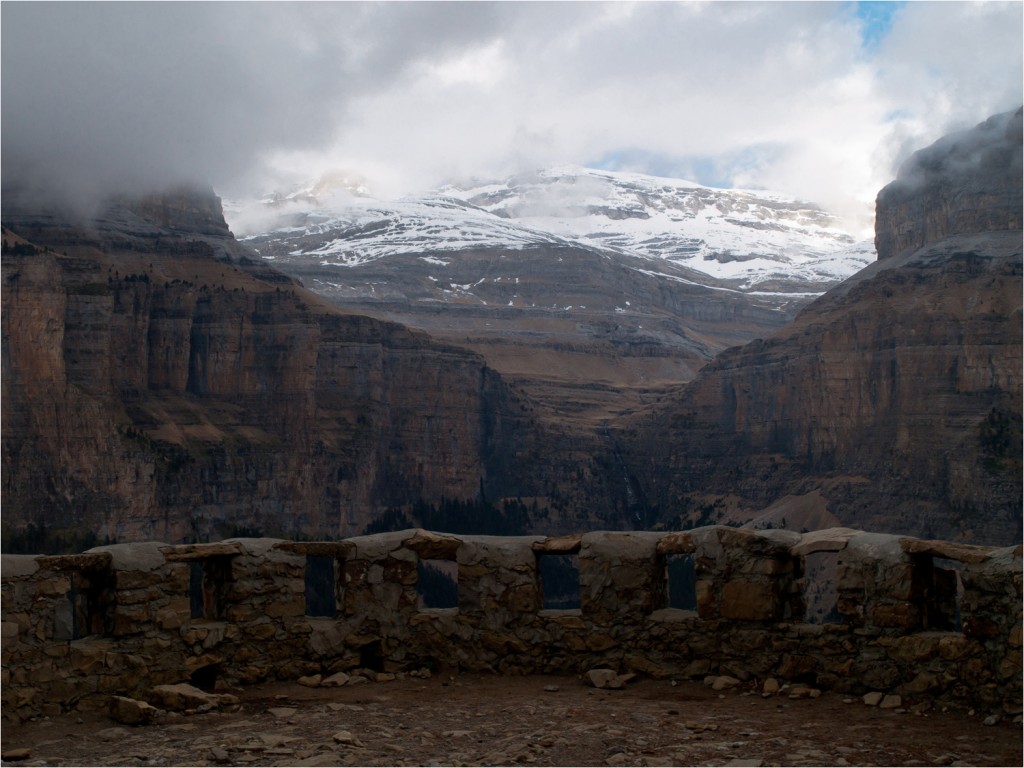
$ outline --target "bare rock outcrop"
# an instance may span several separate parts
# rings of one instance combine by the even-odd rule
[[[386,507],[423,500],[475,498],[483,487],[493,497],[537,494],[556,470],[539,465],[538,435],[526,406],[480,356],[395,324],[340,311],[253,258],[230,235],[213,192],[180,193],[112,207],[88,227],[70,225],[57,215],[5,210],[3,273],[3,487],[5,531],[27,525],[74,529],[124,541],[155,538],[172,541],[229,535],[234,531],[300,532],[334,536],[358,534]]]
[[[917,154],[899,180],[879,195],[879,260],[814,302],[790,325],[768,339],[725,351],[671,402],[658,409],[630,434],[638,488],[663,520],[684,524],[753,520],[761,510],[784,496],[817,493],[840,523],[870,530],[998,544],[1018,542],[1021,534],[1022,243],[1020,213],[1020,112],[984,123],[975,134],[955,136]]]
[[[996,115],[970,130],[949,134],[930,146],[917,152],[901,166],[895,180],[880,191],[876,203],[876,248],[880,260],[902,255],[948,236],[992,231],[1021,230],[1024,201],[1022,176],[1022,111]]]

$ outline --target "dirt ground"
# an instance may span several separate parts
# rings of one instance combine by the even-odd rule
[[[1021,725],[1007,719],[985,726],[989,712],[889,710],[866,706],[860,699],[827,693],[817,698],[790,699],[784,694],[766,698],[751,690],[714,691],[699,682],[636,680],[621,690],[597,690],[570,676],[495,677],[474,675],[436,676],[324,689],[279,682],[232,691],[242,702],[229,710],[190,715],[169,713],[148,726],[123,726],[99,714],[73,714],[16,724],[5,722],[2,731],[3,765],[155,766],[160,765],[359,765],[366,766],[543,765],[574,766],[607,765],[862,766],[1023,765]]]

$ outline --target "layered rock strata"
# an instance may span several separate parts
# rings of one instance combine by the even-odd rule
[[[77,530],[118,539],[200,540],[246,529],[337,536],[360,532],[385,506],[442,498],[475,498],[483,488],[490,496],[539,495],[534,489],[551,481],[554,471],[536,461],[538,432],[526,407],[479,356],[392,323],[341,312],[255,259],[230,236],[213,194],[182,193],[113,207],[88,227],[74,227],[56,216],[5,211],[3,278],[3,486],[5,532],[28,524]]]
[[[950,134],[928,147],[917,152],[902,165],[894,181],[881,190],[876,201],[876,249],[880,260],[909,253],[927,244],[954,234],[1021,229],[1024,195],[1022,153],[1022,109],[1012,113],[995,115],[973,129]]]

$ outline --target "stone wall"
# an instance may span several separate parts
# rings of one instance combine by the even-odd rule
[[[942,700],[1020,713],[1022,546],[998,549],[838,529],[806,533],[713,527],[681,532],[596,532],[560,538],[455,536],[412,530],[323,543],[241,538],[212,544],[166,545],[154,542],[108,546],[69,556],[2,556],[2,692],[4,717],[22,717],[106,704],[113,695],[144,697],[156,685],[189,681],[203,687],[367,670],[367,674],[395,674],[427,668],[484,671],[502,674],[585,672],[602,666],[664,679],[728,675],[742,681],[779,679],[852,694],[876,691],[901,695],[906,702]],[[423,585],[455,581],[448,596],[429,593]]]

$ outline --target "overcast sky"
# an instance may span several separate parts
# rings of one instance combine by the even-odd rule
[[[493,177],[565,163],[676,176],[714,185],[765,188],[819,202],[862,226],[870,224],[876,192],[892,178],[898,160],[952,129],[965,128],[1022,103],[1024,5],[1019,2],[921,2],[875,4],[827,2],[459,3],[72,3],[2,3],[2,165],[5,189],[14,180],[79,198],[120,189],[131,191],[191,179],[209,182],[224,197],[248,196],[335,168],[360,173],[381,197],[416,192],[452,179]]]

